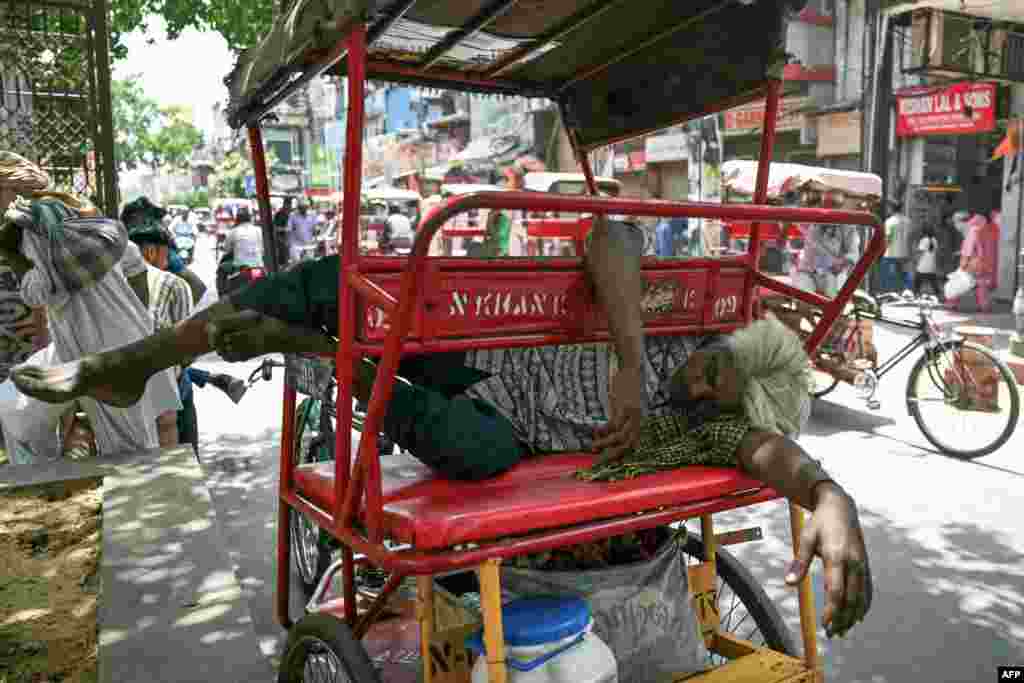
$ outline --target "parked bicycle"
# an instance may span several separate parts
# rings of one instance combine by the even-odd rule
[[[816,383],[811,393],[818,399],[831,392],[842,382],[853,385],[871,410],[882,407],[876,396],[881,379],[918,350],[922,350],[909,375],[906,391],[906,408],[928,441],[942,452],[966,459],[976,458],[992,453],[1006,443],[1017,425],[1020,409],[1019,391],[1012,371],[989,349],[944,330],[934,321],[933,310],[942,304],[933,296],[915,297],[889,293],[875,299],[859,291],[829,337],[814,356]],[[915,331],[916,336],[889,358],[880,363],[866,321],[874,321],[893,328]],[[817,322],[821,315],[800,310],[793,304],[766,303],[766,307],[792,326]],[[884,316],[882,306],[887,303],[915,306],[917,310],[917,321]]]
[[[295,465],[304,465],[334,462],[337,383],[332,373],[325,373],[323,385],[317,395],[305,396],[296,407],[295,433],[292,452]],[[310,598],[340,546],[334,539],[306,516],[292,510],[290,514],[292,555],[295,561],[295,566],[305,597]],[[269,381],[273,376],[273,369],[285,368],[287,364],[267,357],[249,376],[249,386],[260,380]],[[366,406],[357,405],[353,415],[353,428],[361,433]],[[393,442],[382,433],[378,438],[380,453],[391,454],[394,448]],[[316,359],[302,359],[311,363],[330,363]]]

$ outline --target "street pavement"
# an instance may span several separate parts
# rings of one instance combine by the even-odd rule
[[[968,463],[934,452],[906,411],[903,392],[915,355],[883,379],[879,393],[882,408],[873,412],[845,385],[815,404],[811,424],[800,442],[858,501],[875,583],[874,605],[866,620],[844,639],[827,640],[819,628],[819,646],[828,680],[841,683],[902,683],[907,681],[978,682],[994,680],[997,665],[1024,664],[1024,552],[1019,541],[1024,534],[1024,437],[1019,430],[997,453]],[[281,422],[281,374],[252,388],[238,407],[214,388],[196,391],[202,458],[229,555],[247,599],[264,654],[274,658],[284,641],[273,615],[276,525],[277,448]],[[731,547],[768,591],[795,633],[800,633],[795,592],[783,585],[783,575],[792,553],[786,505],[772,503],[715,517],[718,531],[761,526],[765,540]],[[883,359],[909,340],[909,333],[876,327],[876,344]],[[196,269],[206,282],[213,284],[213,242],[204,236],[200,241]],[[246,377],[259,363],[227,364],[212,354],[195,365]],[[293,613],[301,613],[301,595],[292,581]],[[820,572],[814,582],[820,619],[822,584]],[[1006,347],[1008,330],[997,339],[998,348]],[[1006,326],[1006,318],[988,320]]]

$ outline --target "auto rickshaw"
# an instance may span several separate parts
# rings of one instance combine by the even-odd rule
[[[753,221],[748,253],[715,258],[644,260],[643,277],[670,294],[645,320],[645,334],[694,335],[735,330],[751,321],[756,288],[775,289],[824,310],[805,346],[814,351],[885,244],[877,218],[865,212],[767,206],[769,170],[783,81],[787,18],[804,3],[794,0],[623,3],[615,0],[452,2],[350,0],[327,4],[301,0],[282,16],[264,41],[243,55],[229,79],[231,126],[248,128],[257,173],[265,173],[260,123],[265,114],[319,73],[347,76],[347,127],[339,293],[339,346],[332,371],[321,358],[289,356],[283,400],[277,556],[277,618],[290,634],[281,661],[280,681],[312,680],[323,674],[360,682],[382,680],[366,646],[408,577],[416,582],[414,644],[425,683],[468,681],[472,657],[464,640],[478,625],[446,628],[439,621],[432,576],[468,570],[478,573],[487,681],[505,683],[515,663],[506,656],[501,588],[501,563],[509,558],[699,518],[701,533],[693,538],[689,583],[701,633],[719,665],[687,681],[822,681],[810,575],[798,587],[803,650],[798,649],[768,597],[723,547],[733,536],[716,533],[711,515],[779,498],[778,492],[732,468],[684,468],[606,485],[576,480],[571,474],[593,455],[567,454],[527,460],[492,481],[447,481],[406,457],[380,457],[376,440],[402,355],[487,348],[608,341],[607,323],[585,285],[582,258],[483,259],[427,256],[443,225],[459,214],[487,209]],[[357,244],[366,80],[370,78],[432,88],[549,99],[558,105],[583,174],[587,195],[510,191],[461,194],[444,201],[421,221],[411,254],[402,258],[360,254]],[[749,205],[601,198],[587,153],[613,143],[757,99],[766,99],[766,114],[753,202]],[[874,232],[864,256],[834,299],[795,289],[758,271],[763,223],[817,223],[872,227]],[[327,569],[304,617],[293,622],[288,600],[293,515],[304,517],[341,545],[340,559]],[[336,393],[332,458],[301,465],[295,435],[297,393],[319,395],[333,380]],[[352,449],[352,371],[357,356],[380,359],[358,450]],[[510,306],[497,316],[447,303],[497,294],[555,296],[565,307]],[[739,597],[757,635],[735,630],[718,598],[727,586]],[[356,564],[377,567],[385,577],[375,597],[357,596]],[[799,544],[804,512],[791,502],[792,539]]]

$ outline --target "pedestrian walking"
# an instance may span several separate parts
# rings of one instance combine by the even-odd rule
[[[924,284],[928,284],[933,294],[941,298],[942,294],[939,285],[937,271],[938,242],[935,236],[934,230],[930,227],[925,227],[916,249],[917,253],[917,260],[913,285],[914,296],[920,296],[921,290]]]
[[[980,312],[990,313],[992,309],[992,292],[998,287],[998,257],[999,227],[980,214],[975,214],[968,222],[968,230],[960,255],[960,269],[972,275],[975,280],[975,296]],[[955,311],[958,307],[961,297],[947,300],[947,306]]]
[[[893,212],[885,222],[885,227],[887,243],[887,250],[881,261],[883,277],[887,285],[896,289],[907,289],[911,287],[912,268],[910,262],[911,256],[910,241],[912,224],[904,213],[902,204],[898,202],[892,202]]]

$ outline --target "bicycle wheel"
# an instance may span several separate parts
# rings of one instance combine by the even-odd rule
[[[907,397],[908,410],[929,442],[941,451],[965,459],[977,458],[994,452],[1008,440],[1017,425],[1020,409],[1020,398],[1015,379],[1010,369],[987,348],[973,343],[958,340],[945,342],[932,349],[926,349],[913,368],[908,380]],[[960,432],[957,437],[947,432]]]
[[[716,553],[716,566],[718,578],[717,597],[721,631],[790,656],[798,656],[800,651],[793,636],[775,605],[753,575],[726,548],[719,548]],[[688,533],[683,551],[698,561],[703,561],[705,550],[703,542],[699,535]],[[710,657],[712,666],[720,666],[728,660],[711,652]]]
[[[355,639],[350,629],[343,621],[326,614],[310,614],[297,621],[289,632],[277,679],[278,683],[381,683],[380,677],[362,644]]]

